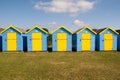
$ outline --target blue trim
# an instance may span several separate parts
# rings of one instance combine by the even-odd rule
[[[82,40],[81,42],[82,38],[82,34],[85,33],[89,33],[91,36],[91,43],[90,41],[91,46],[90,49],[91,47],[90,51],[95,51],[95,36],[96,36],[93,32],[86,28],[87,29],[85,29],[77,34],[73,34],[77,36],[74,36],[75,41],[74,39],[75,43],[74,41],[76,48],[75,46],[77,52],[78,51],[82,51]]]
[[[27,34],[26,33],[27,37],[27,51],[32,51],[32,39],[31,41],[32,37],[32,33],[35,32],[40,32],[42,35],[42,51],[47,51],[47,39],[48,35],[44,32],[38,28],[35,28],[32,30]]]
[[[21,34],[16,30],[14,28],[10,28],[6,30],[6,31],[1,34],[2,38],[2,51],[7,51],[7,33],[10,32],[15,32],[17,37],[17,44],[16,42],[17,47],[17,51],[23,51],[23,44],[20,43],[23,43],[22,36],[22,34]]]
[[[57,51],[57,33],[62,33],[63,32],[67,34],[67,51],[72,51],[72,34],[68,31],[63,28],[61,28],[59,29],[52,34],[52,51]]]
[[[113,35],[113,49],[111,50],[117,50],[117,34],[111,30],[109,29],[107,30],[101,34],[98,34],[96,38],[98,38],[96,40],[98,44],[96,47],[97,47],[97,50],[102,51],[104,51],[104,34],[105,34],[109,33]]]

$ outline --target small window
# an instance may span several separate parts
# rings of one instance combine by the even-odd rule
[[[35,32],[38,32],[38,30],[35,30]]]
[[[88,33],[88,31],[85,31],[85,33]]]
[[[13,32],[13,30],[9,31],[12,32]]]
[[[61,30],[60,32],[63,33],[61,32],[65,32]]]
[[[108,35],[110,32],[111,31],[107,31]]]

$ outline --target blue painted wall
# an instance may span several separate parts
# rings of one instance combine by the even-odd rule
[[[82,51],[82,40],[81,42],[82,38],[82,34],[85,33],[89,33],[91,36],[91,49],[89,50],[94,51],[95,51],[95,37],[96,35],[91,31],[87,28],[77,34],[73,34],[75,35],[77,35],[72,37],[76,40],[74,40],[76,51]]]
[[[104,51],[104,34],[111,33],[113,36],[113,49],[111,50],[117,50],[117,34],[109,29],[107,30],[101,34],[97,34],[97,38],[96,36],[97,40],[96,38],[97,44],[96,48],[97,46],[97,50],[102,51]]]
[[[31,37],[32,39],[32,33],[35,32],[40,32],[42,35],[42,51],[47,51],[47,37],[48,35],[44,32],[38,28],[34,28],[34,29],[30,31],[30,32],[26,34],[27,36],[27,51],[32,51],[32,42]]]
[[[52,51],[57,51],[57,33],[63,32],[67,34],[67,51],[72,51],[72,34],[63,28],[58,29],[60,30],[55,31],[52,35]]]
[[[120,52],[120,35],[118,35],[118,43],[117,48]]]
[[[23,43],[22,34],[18,32],[18,31],[11,27],[12,28],[7,29],[6,31],[1,34],[2,38],[2,51],[7,51],[7,33],[10,32],[16,32],[17,36],[17,51],[23,51],[23,44],[20,43]]]

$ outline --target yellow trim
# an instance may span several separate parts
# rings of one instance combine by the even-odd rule
[[[73,32],[64,26],[61,26],[57,28],[50,33],[52,34],[61,28],[63,28],[72,34],[73,34]]]
[[[77,32],[75,33],[77,34],[82,31],[86,29],[86,28],[93,32],[95,34],[97,34],[95,31],[88,26],[85,26],[85,27]]]
[[[34,27],[27,31],[26,34],[27,34],[34,29],[37,28],[41,30],[47,34],[48,34],[48,32],[38,26],[34,26]]]
[[[101,34],[107,30],[109,29],[116,33],[118,36],[119,33],[110,27],[105,27],[107,28],[100,32],[100,34]]]
[[[12,28],[16,30],[22,34],[22,31],[21,31],[14,26],[12,25],[9,26],[0,32],[0,34],[1,34],[10,28]]]

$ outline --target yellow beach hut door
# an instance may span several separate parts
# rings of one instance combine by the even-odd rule
[[[42,51],[42,34],[38,32],[34,32],[36,33],[32,33],[32,51]]]
[[[14,32],[11,32],[7,33],[7,51],[16,51],[17,47],[16,42],[17,44],[16,40],[17,41],[16,37],[16,33]]]
[[[112,50],[113,38],[112,34],[104,34],[104,50]]]
[[[67,34],[65,33],[58,33],[57,36],[57,51],[67,51]]]
[[[82,36],[82,51],[90,51],[90,45],[91,47],[90,41],[91,43],[91,37],[89,33],[83,33]]]

